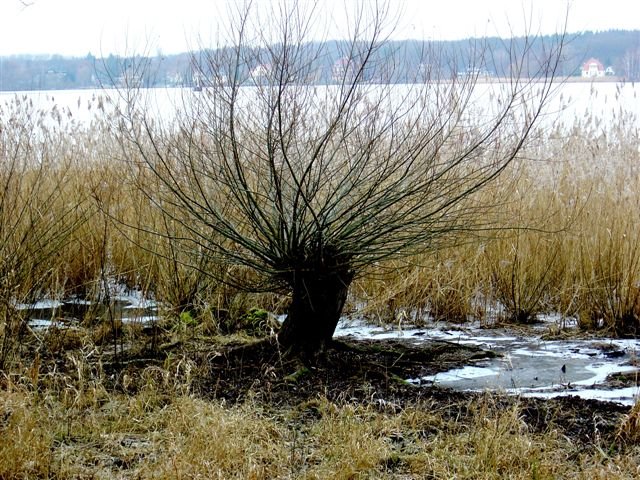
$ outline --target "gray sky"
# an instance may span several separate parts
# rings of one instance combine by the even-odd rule
[[[211,46],[218,44],[220,28],[228,24],[228,10],[245,0],[23,0],[0,0],[0,55],[25,54],[57,54],[83,56],[90,52],[98,56],[113,53],[140,52],[144,47],[151,52],[178,53],[200,45]],[[453,39],[494,34],[509,36],[509,32],[522,33],[525,17],[535,32],[554,33],[563,25],[566,9],[569,4],[568,31],[620,29],[640,29],[640,2],[636,0],[387,0],[394,16],[399,20],[392,38],[419,38]],[[353,18],[353,10],[356,0],[321,0],[314,14],[314,36],[337,38],[346,36],[347,17]],[[282,0],[252,0],[258,12]],[[369,6],[375,0],[359,0]],[[305,5],[313,0],[299,0]]]

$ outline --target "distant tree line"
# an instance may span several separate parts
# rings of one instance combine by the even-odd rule
[[[220,72],[208,72],[199,59],[211,56],[211,51],[204,51],[167,55],[122,56],[112,55],[102,58],[89,54],[84,57],[44,56],[16,56],[0,57],[0,91],[75,89],[124,86],[132,83],[144,87],[204,85],[212,76],[219,76]],[[463,74],[500,77],[503,72],[509,71],[509,59],[508,42],[498,38],[439,42],[408,41],[390,42],[373,52],[378,58],[372,63],[376,68],[364,73],[364,81],[386,83],[419,81],[432,66],[419,60],[430,57],[425,52],[433,51],[435,55],[443,55],[452,60],[445,66],[434,60],[444,71],[440,72],[440,77]],[[617,78],[632,81],[640,80],[640,31],[611,30],[604,32],[585,32],[573,35],[565,46],[564,55],[557,73],[562,76],[579,76],[582,63],[593,56],[614,69]],[[323,44],[323,55],[314,57],[315,67],[310,74],[313,78],[299,79],[307,83],[333,83],[350,69],[350,65],[341,63],[342,44],[336,41]],[[249,81],[258,82],[269,77],[268,52],[257,50],[247,57],[253,59],[253,63],[244,65],[238,73]],[[529,54],[538,57],[545,56],[545,47],[553,42],[552,36],[542,36],[530,48]],[[493,54],[479,62],[473,52],[482,48]],[[308,52],[317,52],[317,45],[309,43]],[[403,64],[397,63],[399,49],[402,53]],[[385,63],[385,58],[396,60]]]

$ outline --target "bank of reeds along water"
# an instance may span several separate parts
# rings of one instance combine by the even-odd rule
[[[88,358],[110,348],[135,348],[136,330],[107,315],[98,321],[90,308],[79,327],[41,332],[30,329],[25,311],[16,307],[44,298],[62,299],[73,297],[107,303],[114,290],[125,285],[161,302],[160,328],[181,339],[232,332],[238,326],[246,327],[254,307],[278,313],[286,309],[287,297],[244,293],[216,282],[205,273],[224,267],[205,257],[195,270],[179,239],[187,233],[138,188],[143,183],[149,193],[157,180],[135,168],[135,155],[121,147],[112,121],[99,115],[90,123],[76,123],[64,109],[36,110],[27,98],[17,98],[3,106],[0,134],[0,370],[0,478],[84,476],[106,477],[130,464],[138,478],[212,475],[221,478],[330,478],[351,478],[385,472],[399,461],[410,474],[466,478],[495,478],[508,470],[516,478],[631,478],[637,474],[638,447],[610,453],[603,444],[585,453],[552,429],[539,434],[528,431],[515,410],[506,412],[482,402],[470,405],[479,412],[474,421],[458,426],[443,414],[410,407],[395,415],[366,406],[336,405],[321,399],[309,408],[320,415],[320,423],[304,423],[298,411],[269,412],[252,403],[231,407],[190,397],[190,363],[184,359],[168,359],[163,367],[144,372],[147,380],[131,391],[109,392],[104,372]],[[583,330],[621,336],[636,335],[640,325],[640,146],[635,117],[622,115],[606,126],[594,118],[577,118],[573,127],[538,131],[517,162],[480,195],[496,208],[490,212],[492,229],[477,231],[447,249],[397,262],[378,265],[351,287],[348,312],[374,321],[416,323],[439,319],[463,322],[476,318],[488,326],[500,321],[530,324],[541,314],[553,312],[576,319]],[[54,361],[57,355],[77,366],[74,374],[41,373],[41,361]],[[632,445],[638,438],[637,407],[620,426],[620,436]],[[410,453],[396,454],[398,441],[409,446]],[[306,467],[302,473],[297,469],[303,456]],[[221,439],[212,443],[212,431]]]
[[[539,314],[558,313],[563,319],[575,318],[581,328],[620,336],[635,335],[640,325],[640,195],[640,158],[638,131],[633,115],[628,114],[605,126],[594,118],[577,119],[571,128],[546,131],[524,153],[524,158],[482,194],[501,199],[496,214],[498,231],[481,232],[461,245],[415,260],[399,275],[401,264],[382,270],[380,276],[360,282],[361,294],[366,296],[365,309],[378,318],[421,319],[426,312],[432,318],[465,321],[474,317],[489,325],[497,320],[531,324]]]
[[[475,318],[488,325],[497,321],[532,323],[538,314],[555,313],[576,319],[582,328],[619,336],[634,335],[640,326],[640,170],[637,121],[633,113],[622,111],[607,122],[588,116],[576,118],[573,125],[542,129],[534,134],[522,154],[499,179],[483,191],[475,201],[495,207],[481,210],[489,229],[472,232],[450,248],[396,262],[376,265],[351,288],[348,305],[350,313],[383,322],[423,322],[434,318],[462,322]],[[26,324],[13,307],[43,298],[63,299],[72,296],[101,301],[109,297],[110,289],[125,285],[159,301],[174,319],[184,312],[207,331],[232,330],[235,323],[254,306],[281,313],[288,299],[274,295],[249,295],[213,281],[206,273],[225,269],[213,259],[202,255],[192,269],[193,257],[181,240],[190,235],[176,222],[172,204],[161,206],[144,194],[160,187],[157,179],[135,166],[136,154],[121,144],[106,100],[96,100],[88,105],[98,112],[93,121],[76,122],[70,110],[59,109],[53,102],[47,110],[37,110],[27,97],[14,97],[3,109],[0,216],[2,351],[0,358],[9,358],[12,344],[23,334]]]

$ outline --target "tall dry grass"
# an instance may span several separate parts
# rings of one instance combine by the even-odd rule
[[[557,313],[564,319],[574,317],[584,329],[600,329],[614,335],[636,335],[640,326],[640,254],[638,233],[640,229],[640,159],[638,131],[633,118],[622,114],[616,123],[605,127],[592,118],[579,119],[569,131],[564,128],[541,133],[539,140],[524,151],[525,158],[514,164],[497,183],[482,194],[501,198],[494,231],[480,232],[466,243],[429,256],[411,259],[409,270],[392,267],[381,277],[375,273],[369,278],[362,279],[354,293],[354,301],[360,303],[365,314],[374,309],[374,317],[396,322],[398,308],[408,313],[407,318],[446,319],[475,318],[489,324],[499,321],[526,323],[534,321],[542,314]],[[382,305],[394,305],[385,310]]]
[[[640,319],[640,172],[638,131],[633,117],[620,115],[616,123],[605,126],[592,118],[579,118],[572,127],[538,132],[519,160],[494,184],[481,193],[480,203],[497,205],[486,220],[490,228],[436,253],[376,265],[354,283],[349,298],[350,313],[375,320],[402,324],[440,320],[463,321],[476,318],[488,326],[497,321],[533,322],[541,314],[556,312],[565,318],[574,316],[582,327],[622,335],[636,334]],[[26,98],[17,98],[3,108],[2,145],[2,190],[0,194],[0,244],[2,280],[0,299],[3,306],[2,337],[5,344],[26,326],[14,306],[44,296],[60,298],[76,295],[99,301],[109,300],[109,291],[124,284],[159,300],[173,319],[185,312],[197,319],[204,331],[229,331],[253,306],[282,311],[287,306],[286,296],[247,294],[212,280],[211,271],[223,277],[225,268],[208,254],[192,247],[189,236],[167,212],[172,206],[159,204],[141,191],[153,192],[158,181],[136,168],[136,153],[123,148],[103,100],[95,102],[105,115],[88,124],[74,123],[54,106],[48,112],[36,111]],[[6,357],[13,348],[5,345]]]
[[[63,281],[65,264],[59,256],[78,227],[83,224],[89,213],[84,191],[74,188],[83,150],[74,142],[70,133],[59,126],[61,113],[55,106],[49,111],[37,111],[26,97],[17,97],[0,107],[0,117],[4,119],[0,129],[0,368],[8,366],[27,328],[26,310],[20,306],[51,294]]]

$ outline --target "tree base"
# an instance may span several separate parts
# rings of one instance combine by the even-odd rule
[[[353,276],[349,271],[322,276],[300,275],[294,283],[292,302],[287,316],[278,335],[278,341],[283,348],[293,353],[299,353],[306,357],[312,357],[318,355],[330,345],[347,297],[347,292]]]

